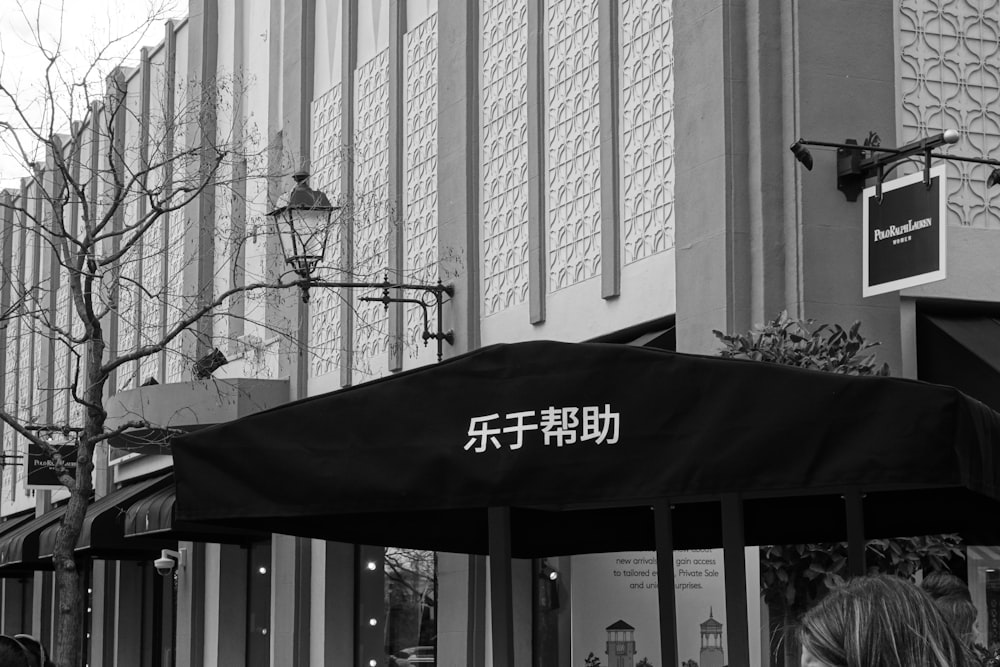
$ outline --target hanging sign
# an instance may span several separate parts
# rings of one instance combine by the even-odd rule
[[[886,182],[882,186],[881,198],[876,196],[876,188],[872,187],[864,189],[863,223],[863,296],[868,297],[945,279],[946,223],[946,189],[945,166],[940,165],[930,169],[930,186],[923,182],[923,171]]]
[[[62,488],[63,484],[59,480],[54,468],[54,462],[45,456],[39,447],[29,443],[29,448],[25,458],[26,473],[25,478],[25,489],[45,489]],[[53,446],[63,458],[65,467],[75,474],[75,470],[77,466],[77,445],[75,440],[67,443]]]

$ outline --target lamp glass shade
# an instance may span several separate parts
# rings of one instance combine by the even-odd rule
[[[289,207],[276,217],[283,254],[287,263],[298,273],[304,277],[308,277],[324,257],[328,240],[331,209],[294,208]]]
[[[303,177],[287,195],[276,209],[267,214],[274,219],[285,261],[298,274],[307,280],[325,256],[330,229],[331,213],[339,207],[333,207],[324,193],[310,189]]]

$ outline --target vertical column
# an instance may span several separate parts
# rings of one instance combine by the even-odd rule
[[[46,234],[45,230],[52,230],[52,240],[57,240],[51,247],[46,243],[40,252],[39,286],[40,290],[39,296],[44,298],[46,316],[50,322],[57,322],[56,315],[58,300],[58,291],[61,283],[62,273],[57,248],[58,248],[56,215],[62,216],[65,211],[53,209],[46,201],[44,205],[43,224],[39,234]],[[55,356],[57,347],[55,336],[48,336],[42,348],[40,358],[41,364],[37,372],[43,375],[41,391],[41,397],[44,404],[41,408],[43,423],[56,424],[53,413],[56,381],[55,374]],[[63,143],[59,137],[53,137],[47,150],[45,170],[43,174],[42,187],[47,197],[59,202],[63,198],[60,193],[64,184],[57,165],[65,163]]]
[[[202,667],[204,662],[205,597],[206,593],[205,571],[206,567],[205,556],[205,543],[181,542],[179,546],[187,549],[187,565],[177,576],[177,595],[176,664],[188,667]]]
[[[151,74],[150,49],[144,46],[140,53],[139,77],[140,85],[139,152],[139,165],[142,175],[138,192],[142,193],[151,185],[149,179],[149,155],[150,141],[149,128],[150,124]],[[147,310],[154,309],[159,305],[157,299],[144,299],[137,295],[136,300],[135,315],[136,337],[135,342],[136,348],[144,343],[146,329]],[[147,258],[143,248],[151,245],[145,234],[139,240],[136,255],[138,266],[136,274],[139,281],[158,260],[157,255]],[[136,205],[136,213],[138,220],[143,220],[148,213],[148,202],[146,196],[139,196]],[[140,384],[148,378],[141,374],[144,366],[143,360],[136,363],[136,385]],[[155,233],[155,225],[147,233]]]
[[[117,572],[117,583],[114,599],[114,624],[115,630],[114,653],[114,665],[141,665],[140,647],[142,608],[142,568],[134,561],[113,561],[113,566]]]
[[[247,626],[245,614],[234,613],[230,610],[245,610],[247,606],[247,560],[245,548],[233,545],[218,545],[218,599],[220,603],[220,612],[218,616],[218,630],[217,665],[246,665]]]
[[[215,194],[215,178],[207,175],[213,171],[213,148],[217,135],[216,129],[218,34],[218,0],[191,0],[188,23],[188,69],[187,73],[189,103],[198,108],[197,120],[190,119],[186,124],[186,148],[199,151],[199,158],[191,172],[179,176],[195,187],[203,187],[186,209],[186,216],[191,225],[185,230],[183,272],[183,289],[189,308],[197,308],[210,301],[214,292]],[[204,317],[197,322],[188,330],[195,335],[186,337],[181,348],[186,357],[193,361],[212,351],[212,318]]]
[[[89,655],[88,664],[92,667],[104,667],[113,665],[114,645],[114,622],[115,568],[112,561],[96,559],[92,561],[91,626],[91,635],[89,639]]]
[[[404,282],[405,250],[405,223],[403,207],[403,194],[406,186],[404,171],[405,154],[404,107],[404,79],[405,73],[403,61],[405,32],[407,25],[406,0],[389,0],[388,91],[388,195],[390,279]],[[405,321],[403,303],[395,303],[390,306],[388,314],[388,330],[390,339],[388,369],[397,372],[402,366]],[[410,295],[397,291],[396,297],[406,297]]]
[[[103,110],[103,122],[98,130],[99,136],[102,130],[109,133],[104,139],[108,146],[101,145],[107,152],[100,151],[99,165],[107,158],[104,170],[110,170],[117,174],[117,178],[124,181],[124,160],[127,111],[127,85],[124,67],[116,67],[106,79],[106,104]],[[101,248],[100,252],[117,253],[120,247],[120,238],[119,233],[124,224],[124,205],[118,205],[114,213],[110,225],[115,234],[109,241],[111,248]],[[121,317],[114,313],[109,319],[107,330],[107,347],[110,358],[120,354],[119,343],[120,322]],[[100,193],[114,203],[116,198],[114,193],[115,183],[109,174],[99,180],[104,191]],[[112,301],[117,302],[120,295],[118,288],[121,276],[121,268],[120,264],[112,269],[113,277],[110,297]],[[120,368],[111,372],[107,385],[112,393],[117,391]],[[120,194],[117,199],[122,199]]]
[[[780,3],[787,38],[785,67],[794,105],[784,124],[783,156],[787,167],[784,201],[796,214],[788,219],[796,238],[795,243],[785,243],[789,275],[793,264],[798,268],[797,295],[800,315],[822,322],[849,324],[860,320],[869,339],[883,341],[878,353],[897,375],[900,367],[900,300],[898,292],[863,299],[861,295],[861,239],[862,211],[859,202],[848,202],[835,186],[836,151],[813,151],[815,166],[811,172],[804,171],[793,159],[787,147],[797,138],[863,139],[871,129],[887,138],[896,134],[896,53],[893,40],[895,3],[868,3],[854,0],[845,4],[815,3]],[[834,39],[832,25],[840,35],[851,35],[851,39]]]
[[[739,495],[730,493],[722,496],[722,521],[725,581],[724,585],[726,602],[728,662],[733,667],[750,667],[749,647],[749,633],[746,582],[745,547],[742,500]]]
[[[358,0],[342,0],[342,4],[341,113],[341,130],[342,152],[348,158],[342,161],[340,191],[344,201],[352,205],[355,196],[354,187],[355,161],[354,157],[355,107],[355,75],[357,56],[358,30]],[[344,298],[340,305],[341,339],[341,353],[340,380],[342,386],[350,386],[353,381],[352,368],[353,364],[354,312],[351,298]],[[339,280],[350,281],[353,273],[353,257],[354,233],[353,216],[347,216],[348,223],[342,230],[340,265],[341,269]]]
[[[374,660],[379,661],[384,653],[385,637],[385,628],[383,622],[385,618],[385,549],[381,547],[361,545],[357,547],[358,566],[357,604],[355,622],[357,651],[354,662],[355,667],[366,667]]]
[[[448,348],[456,354],[477,348],[480,344],[481,277],[480,272],[479,175],[479,3],[465,0],[439,0],[438,9],[439,30],[438,167],[439,250],[442,280],[461,282],[445,311],[444,329],[454,329],[456,333],[455,345]]]
[[[670,665],[679,664],[676,619],[676,606],[673,564],[674,560],[672,526],[672,510],[668,499],[657,500],[653,509],[654,517],[658,584],[657,588],[659,609],[661,653],[663,662]]]
[[[14,230],[13,213],[14,194],[13,190],[1,190],[0,195],[0,318],[5,317],[12,304],[18,298],[13,294],[11,268]],[[7,321],[0,322],[0,343],[4,348],[0,353],[0,408],[9,409],[7,403],[7,387],[8,383],[7,368]],[[0,422],[0,453],[3,451],[5,423]],[[0,599],[5,599],[5,593],[0,595]]]
[[[619,101],[620,93],[619,0],[598,0],[599,97],[601,184],[601,263],[602,297],[606,299],[619,296],[621,287],[620,164]]]
[[[306,0],[299,2],[283,2],[282,7],[281,71],[281,115],[280,122],[283,153],[293,173],[302,170],[310,171],[311,133],[311,104],[313,97],[313,81],[315,49],[315,0]],[[292,349],[281,355],[282,361],[287,357],[287,372],[292,378],[293,398],[304,398],[308,382],[308,321],[309,315],[308,304],[298,299],[283,300],[287,305],[287,314],[298,326]],[[282,179],[280,187],[286,191],[293,185],[286,179]],[[283,362],[279,360],[279,369]]]
[[[714,352],[714,343],[707,334],[714,328],[725,331],[744,330],[750,327],[746,185],[746,60],[744,3],[739,0],[711,0],[701,3],[674,3],[675,151],[676,186],[675,191],[677,266],[677,331],[678,351],[706,353]]]
[[[528,191],[529,316],[531,324],[542,324],[546,317],[547,256],[546,245],[546,218],[547,200],[546,179],[545,74],[544,42],[545,22],[545,2],[529,0],[527,4],[527,36],[526,63],[527,89],[526,93],[527,121],[527,153]]]
[[[166,121],[163,148],[163,161],[162,176],[165,197],[169,196],[172,188],[174,170],[173,159],[175,139],[175,126],[173,122],[175,104],[176,78],[177,44],[175,25],[173,21],[165,22],[163,91],[159,91],[163,99],[162,110]],[[171,221],[175,214],[166,212],[163,217],[163,260],[161,264],[161,285],[169,285],[170,275]],[[165,333],[168,323],[169,300],[165,298],[161,308],[160,331]],[[168,379],[167,364],[167,354],[164,352],[159,354],[159,378]]]
[[[245,63],[246,3],[238,2],[233,5],[234,16],[232,69],[233,73],[233,117],[232,138],[234,154],[232,178],[230,193],[231,230],[228,252],[231,264],[229,272],[234,286],[246,284],[245,273],[247,193],[247,164],[245,140],[248,99],[247,73]],[[238,337],[244,334],[245,294],[239,292],[229,300],[227,330],[229,334],[232,353],[237,354]]]
[[[271,640],[271,665],[286,665],[296,667],[308,665],[309,655],[308,637],[311,569],[309,539],[274,534],[272,540]]]
[[[23,631],[25,624],[24,609],[25,581],[21,579],[8,578],[2,580],[2,596],[0,600],[2,604],[2,622],[0,622],[0,632],[7,635],[13,635]]]
[[[511,509],[507,507],[490,507],[489,511],[489,557],[490,599],[493,665],[514,665],[514,621],[512,588],[513,584],[511,550]]]
[[[485,658],[486,598],[486,557],[451,553],[437,553],[438,617],[438,664],[462,664],[471,667],[483,667]]]
[[[312,664],[333,664],[339,659],[349,663],[355,651],[355,615],[354,594],[357,580],[364,572],[359,570],[354,545],[316,540],[313,544],[313,589],[316,593],[316,601],[322,605],[322,613],[310,614],[314,638],[319,638],[322,656],[313,655]]]

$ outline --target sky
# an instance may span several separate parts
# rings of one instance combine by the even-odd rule
[[[155,46],[162,42],[164,34],[164,20],[148,21],[150,9],[155,7],[163,18],[183,18],[186,4],[175,0],[0,0],[0,85],[14,92],[19,106],[31,107],[34,125],[38,123],[38,102],[44,95],[39,85],[44,79],[46,61],[33,33],[40,35],[42,45],[62,44],[61,70],[73,81],[81,80],[81,69],[93,61],[98,48],[106,47],[114,43],[107,63],[121,63],[136,66],[141,46]],[[20,178],[27,175],[24,159],[18,156],[18,150],[9,133],[0,129],[0,188],[19,187]],[[0,92],[0,124],[25,125],[13,110],[12,102]],[[26,140],[23,131],[19,136]]]

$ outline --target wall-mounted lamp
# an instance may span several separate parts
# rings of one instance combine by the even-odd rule
[[[837,149],[838,164],[837,175],[837,188],[843,192],[848,201],[856,201],[863,190],[868,179],[875,177],[876,196],[880,196],[882,183],[888,173],[903,161],[918,156],[922,157],[925,185],[930,183],[931,158],[979,163],[1000,167],[1000,161],[983,158],[967,157],[933,152],[939,146],[957,143],[961,135],[955,130],[947,130],[915,141],[898,148],[881,148],[878,135],[872,132],[863,144],[859,145],[856,140],[849,139],[842,143],[806,140],[801,138],[789,147],[797,160],[808,170],[812,170],[813,160],[807,146],[812,146]],[[1000,183],[1000,168],[995,168],[986,181],[989,188]]]
[[[453,331],[443,331],[442,308],[444,296],[454,296],[454,288],[439,281],[435,284],[415,284],[389,281],[388,274],[382,282],[325,282],[315,275],[325,255],[334,212],[341,208],[331,205],[326,195],[309,187],[307,183],[309,174],[303,170],[293,175],[296,184],[291,191],[280,199],[278,207],[266,214],[274,220],[285,262],[299,278],[294,284],[300,286],[303,302],[308,302],[310,289],[315,287],[338,289],[381,289],[380,297],[359,297],[363,301],[379,301],[388,309],[390,303],[412,303],[422,308],[424,329],[422,336],[425,346],[430,339],[436,339],[438,362],[443,358],[442,341],[454,342]],[[431,305],[436,306],[437,330],[431,332],[428,309]],[[408,298],[392,294],[413,291],[421,293],[421,298]],[[434,303],[424,302],[423,295],[430,295]]]

